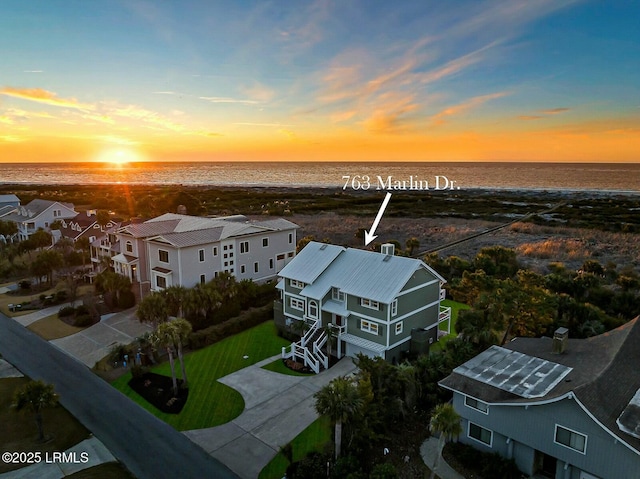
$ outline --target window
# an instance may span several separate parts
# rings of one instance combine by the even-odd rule
[[[224,251],[227,251],[228,249],[228,245],[224,245],[223,248]]]
[[[53,210],[53,216],[56,217],[61,217],[61,210]]]
[[[314,301],[310,301],[309,304],[309,316],[313,318],[317,318],[318,314],[318,307],[316,302]]]
[[[397,315],[398,301],[396,298],[391,304],[391,316],[395,316],[394,317]]]
[[[169,263],[169,255],[168,251],[162,250],[158,250],[158,253],[159,261],[165,263]]]
[[[216,246],[215,245],[212,249],[213,256],[217,256],[218,254],[218,247]]]
[[[268,247],[269,245],[269,238],[267,237],[268,238],[263,238],[262,241],[262,246],[264,247]]]
[[[468,396],[465,396],[465,405],[469,407],[477,410],[485,414],[488,414],[488,409],[489,407],[487,403],[478,400]]]
[[[293,258],[294,254],[293,252],[289,252],[287,255],[287,257],[291,258],[292,256]]]
[[[587,453],[586,452],[586,448],[587,436],[577,432],[558,425],[556,425],[555,434],[555,442],[575,450],[583,454]]]
[[[125,250],[130,253],[134,252],[133,251],[132,241],[131,243],[131,241],[127,241],[125,245]]]
[[[272,269],[274,268],[274,261],[275,260],[271,259],[269,261],[269,268]]]
[[[206,278],[205,274],[201,274],[200,277],[200,284],[205,284],[206,282]]]
[[[369,321],[363,320],[361,320],[361,324],[360,329],[363,331],[376,335],[378,334],[378,325]]]
[[[403,322],[401,321],[397,323],[396,322],[395,329],[395,334],[397,335],[402,333],[403,331]]]
[[[302,289],[305,287],[305,283],[298,281],[299,280],[290,279],[290,286],[295,288]]]
[[[297,298],[290,298],[290,304],[291,308],[302,311],[304,311],[305,304],[304,301]]]
[[[256,262],[254,264],[254,272],[257,273],[259,272],[259,264],[260,263]]]
[[[468,425],[468,437],[476,440],[490,447],[492,446],[492,431],[484,428],[473,423],[469,422]]]
[[[156,286],[160,288],[165,289],[167,284],[166,279],[165,277],[161,276],[156,276]]]
[[[249,251],[249,242],[247,241],[242,241],[244,242],[240,242],[240,252],[241,254],[248,253]]]
[[[224,257],[225,259],[228,258],[228,253],[224,253]]]
[[[292,244],[293,242],[293,235],[294,234],[290,233],[289,232],[288,239],[289,244]]]
[[[345,294],[338,289],[340,288],[334,288],[336,287],[332,288],[332,299],[336,300],[337,301],[344,302],[345,298]]]
[[[377,301],[373,301],[368,299],[362,298],[361,301],[361,305],[368,308],[378,310],[379,308],[379,304]]]
[[[198,252],[200,262],[204,262],[205,260],[205,251],[204,249],[200,249]]]
[[[245,265],[241,265],[240,270],[241,274],[243,274],[246,272],[246,268]]]

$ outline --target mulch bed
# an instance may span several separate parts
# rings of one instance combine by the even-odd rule
[[[174,396],[172,386],[172,381],[171,377],[161,375],[153,373],[146,373],[138,377],[132,378],[128,383],[131,388],[151,404],[164,413],[175,414],[180,413],[186,403],[188,396],[188,388],[181,388],[182,381],[178,378],[178,394]]]

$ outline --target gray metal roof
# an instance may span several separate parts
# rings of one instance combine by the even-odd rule
[[[436,279],[443,280],[440,276],[418,259],[387,255],[375,252],[351,248],[345,249],[341,247],[311,242],[281,271],[280,276],[308,283],[300,294],[315,299],[320,299],[334,287],[347,294],[376,301],[387,304],[391,303],[416,271],[422,269],[432,274]]]
[[[212,218],[183,215],[172,213],[167,213],[141,223],[127,225],[121,230],[139,238],[149,238],[167,242],[177,247],[182,247],[198,245],[233,237],[285,229],[293,229],[298,227],[287,220],[279,219],[264,221],[249,221],[243,216],[237,215],[229,217],[216,217]]]
[[[20,203],[20,199],[14,194],[3,194],[1,195],[0,196],[0,204],[5,203],[12,203],[16,202]]]
[[[299,281],[309,284],[313,283],[326,269],[345,249],[339,246],[315,242],[309,242],[295,257],[295,258],[284,267],[278,275],[282,277]]]
[[[571,372],[572,368],[553,362],[497,346],[493,346],[486,350],[457,368],[453,372],[525,398],[537,398],[545,396],[551,390]]]

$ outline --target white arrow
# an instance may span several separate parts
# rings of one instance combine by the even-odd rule
[[[392,194],[389,192],[387,192],[382,204],[369,232],[365,230],[364,241],[365,239],[365,246],[368,246],[373,240],[377,238],[377,235],[374,234],[382,217],[387,206],[391,198]]]

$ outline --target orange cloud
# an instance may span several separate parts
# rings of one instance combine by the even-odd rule
[[[499,92],[491,94],[474,97],[464,102],[447,108],[432,116],[431,119],[433,125],[441,125],[445,123],[447,118],[464,112],[477,107],[488,101],[502,97],[508,94],[507,92]]]
[[[80,103],[75,99],[64,99],[60,98],[54,93],[43,89],[37,88],[32,89],[22,88],[5,87],[0,90],[0,94],[25,100],[37,102],[59,107],[71,108],[85,110],[92,110],[94,105]]]

